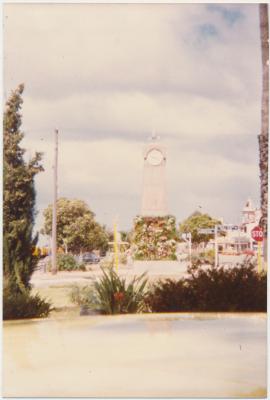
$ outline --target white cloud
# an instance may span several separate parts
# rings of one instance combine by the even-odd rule
[[[187,134],[193,137],[200,136],[213,136],[227,134],[241,135],[259,131],[259,121],[260,109],[258,104],[249,103],[241,104],[241,100],[228,102],[215,99],[201,97],[197,95],[158,94],[152,95],[140,92],[121,92],[101,92],[75,95],[54,101],[48,100],[42,100],[26,97],[24,104],[24,126],[30,135],[36,135],[41,131],[49,131],[55,126],[62,130],[64,135],[69,138],[78,136],[79,140],[89,140],[94,139],[105,133],[110,137],[118,137],[133,138],[137,136],[141,139],[155,127],[166,136],[174,135],[181,138],[181,134]]]

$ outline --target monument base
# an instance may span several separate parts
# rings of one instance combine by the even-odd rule
[[[176,229],[175,218],[170,215],[165,216],[137,216],[134,221],[133,240],[133,254],[134,260],[143,260],[147,261],[151,260],[155,261],[162,260],[176,260],[176,247],[178,239]]]

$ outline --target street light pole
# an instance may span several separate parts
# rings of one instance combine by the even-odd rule
[[[55,156],[53,169],[54,169],[53,187],[54,187],[53,199],[52,228],[52,267],[51,271],[53,275],[57,273],[57,189],[58,167],[58,131],[59,130],[55,129]]]

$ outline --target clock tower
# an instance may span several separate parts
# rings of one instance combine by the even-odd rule
[[[144,148],[143,154],[144,162],[143,179],[142,204],[141,215],[145,217],[160,217],[168,215],[167,203],[166,182],[165,172],[166,164],[166,149],[160,144],[159,139],[154,133],[151,138],[151,142]]]
[[[178,239],[177,234],[175,217],[168,214],[166,180],[166,148],[159,142],[159,138],[153,134],[150,141],[145,147],[143,153],[144,166],[143,171],[143,180],[142,201],[141,214],[134,219],[134,225],[132,237],[132,246],[133,256],[135,260],[141,260],[146,261],[153,260],[157,261],[170,260],[176,260],[176,247]]]

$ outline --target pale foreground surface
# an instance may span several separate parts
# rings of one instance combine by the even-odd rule
[[[175,314],[161,314],[114,316],[89,316],[70,319],[56,318],[36,320],[5,322],[3,332],[4,342],[3,371],[4,397],[139,397],[266,397],[266,314]]]

